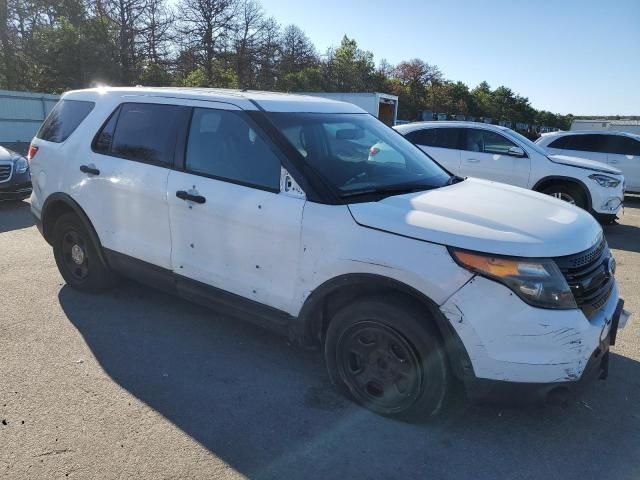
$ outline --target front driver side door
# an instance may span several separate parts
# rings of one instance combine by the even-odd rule
[[[169,205],[172,242],[172,262],[174,273],[286,312],[290,308],[296,284],[300,249],[302,214],[305,202],[304,195],[280,192],[281,174],[281,162],[273,147],[243,110],[228,104],[221,104],[216,108],[193,108],[190,127],[184,148],[183,169],[170,172],[167,193]]]
[[[472,128],[466,128],[461,155],[460,174],[464,176],[476,177],[500,182],[526,188],[529,186],[530,166],[530,159],[526,154],[522,157],[514,156],[508,153],[510,148],[517,147],[515,143],[498,133],[488,130]]]

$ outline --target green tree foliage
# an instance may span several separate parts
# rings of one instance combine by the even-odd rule
[[[376,65],[372,52],[361,49],[355,39],[344,36],[339,45],[320,56],[310,38],[296,25],[280,26],[276,19],[268,17],[257,0],[0,0],[0,88],[52,92],[88,87],[96,84],[248,88],[296,92],[303,91],[384,92],[399,95],[399,117],[408,120],[418,119],[424,111],[526,123],[567,129],[573,117],[535,110],[526,99],[504,85],[493,89],[485,81],[471,89],[465,83],[447,80],[437,66],[416,58],[391,65],[383,59]]]

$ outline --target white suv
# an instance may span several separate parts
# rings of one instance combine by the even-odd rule
[[[379,414],[403,417],[435,414],[441,407],[454,378],[463,381],[472,397],[508,387],[535,400],[560,395],[593,376],[606,376],[609,347],[628,318],[614,278],[615,264],[599,226],[588,213],[553,198],[507,185],[452,176],[401,136],[356,106],[315,97],[194,89],[156,89],[140,87],[76,91],[65,94],[32,142],[30,157],[34,187],[31,204],[43,237],[52,245],[57,264],[67,284],[82,291],[98,291],[113,286],[118,274],[129,276],[189,299],[269,325],[300,345],[323,347],[330,377],[341,391]],[[371,147],[382,142],[400,160],[385,164],[369,160]]]
[[[472,122],[420,122],[394,127],[402,134],[454,174],[492,180],[530,189],[554,196],[587,210],[604,223],[613,221],[622,207],[624,196],[624,178],[619,170],[603,164],[580,158],[557,155],[550,156],[546,150],[518,133],[505,127]]]
[[[551,153],[556,154],[575,155],[615,167],[619,169],[625,177],[627,191],[640,193],[640,135],[623,132],[581,131],[571,131],[567,132],[556,132],[545,134],[535,142],[545,148]]]

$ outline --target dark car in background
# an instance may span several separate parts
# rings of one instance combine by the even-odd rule
[[[17,200],[22,200],[27,198],[31,195],[32,187],[28,161],[25,157],[9,149],[0,146],[0,201]]]

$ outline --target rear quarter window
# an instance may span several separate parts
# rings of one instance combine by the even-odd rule
[[[58,143],[64,142],[76,129],[93,109],[96,103],[88,101],[68,100],[60,100],[48,116],[36,135],[37,138],[47,141]]]
[[[571,142],[572,136],[564,136],[552,141],[548,146],[548,148],[563,149],[570,149]]]
[[[580,151],[602,153],[606,153],[607,136],[602,134],[579,134],[577,135],[570,135],[564,136],[552,142],[548,147],[553,148]]]

